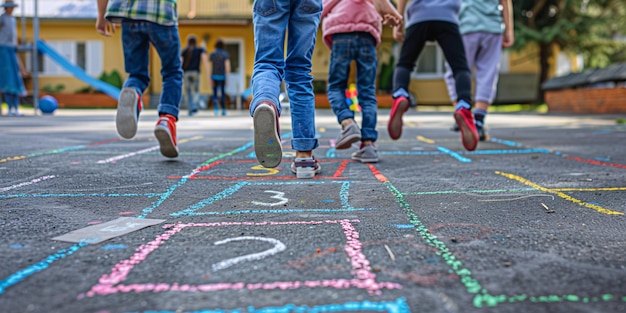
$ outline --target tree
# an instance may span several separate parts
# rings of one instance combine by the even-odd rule
[[[514,49],[519,50],[531,44],[536,44],[538,48],[538,57],[540,64],[540,76],[538,88],[540,97],[539,102],[543,102],[543,94],[540,88],[541,84],[547,80],[550,72],[549,61],[555,46],[566,52],[583,55],[585,64],[591,67],[605,67],[613,62],[626,62],[626,42],[620,42],[615,39],[620,35],[626,35],[626,0],[519,0],[513,2],[516,40]]]

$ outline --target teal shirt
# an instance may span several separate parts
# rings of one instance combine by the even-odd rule
[[[499,0],[463,0],[459,17],[460,33],[465,34],[477,32],[501,34],[504,32],[504,26],[502,14],[502,7]]]
[[[106,19],[114,23],[119,23],[124,19],[148,21],[167,26],[172,26],[177,25],[178,16],[176,0],[110,0],[108,4],[105,16]]]

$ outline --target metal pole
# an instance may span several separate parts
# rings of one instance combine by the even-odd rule
[[[38,46],[37,42],[39,39],[39,30],[38,7],[38,0],[33,0],[34,2],[33,30],[34,36],[32,45],[33,49],[32,53],[33,57],[33,104],[35,112],[35,115],[38,115],[39,107],[39,77]]]
[[[25,8],[24,1],[22,1],[21,4],[21,30],[22,44],[25,44],[26,40],[26,25]]]

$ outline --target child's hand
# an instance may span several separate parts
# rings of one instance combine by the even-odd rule
[[[383,19],[383,24],[391,26],[398,26],[402,24],[402,17],[392,4],[387,0],[373,0],[376,8],[378,12]]]
[[[109,37],[114,33],[115,33],[115,26],[107,20],[103,18],[98,17],[96,23],[96,29],[98,33],[104,36]]]
[[[389,14],[387,14],[382,16],[383,18],[383,24],[386,25],[395,27],[396,26],[401,26],[402,24],[402,17]]]
[[[502,48],[508,48],[514,45],[514,35],[512,30],[507,30],[503,35]]]
[[[403,26],[401,25],[397,25],[399,26],[394,26],[393,31],[393,39],[399,42],[403,42],[404,40]]]

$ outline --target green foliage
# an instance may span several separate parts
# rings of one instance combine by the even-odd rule
[[[118,88],[122,88],[123,84],[123,81],[118,71],[114,70],[113,69],[109,75],[105,72],[103,72],[99,78],[100,80]]]
[[[118,71],[114,70],[112,70],[108,75],[105,71],[99,76],[99,80],[121,89],[123,85],[123,81]],[[86,86],[75,91],[75,93],[95,93],[100,92],[94,88],[90,86]]]
[[[56,86],[51,86],[53,85],[49,84],[40,89],[44,92],[49,93],[58,93],[65,89],[65,85],[61,84],[57,84]]]
[[[622,0],[547,0],[543,1],[527,0],[518,0],[513,2],[515,22],[515,44],[514,49],[518,50],[532,43],[554,44],[563,50],[575,54],[582,54],[587,67],[604,67],[613,63],[626,62],[626,43],[615,40],[617,35],[626,35],[626,1]]]
[[[314,80],[312,84],[313,86],[313,90],[314,94],[326,94],[326,81],[320,80]]]
[[[388,63],[382,63],[378,79],[379,89],[388,93],[392,91],[394,65],[395,63],[394,57],[395,56],[391,55]]]

